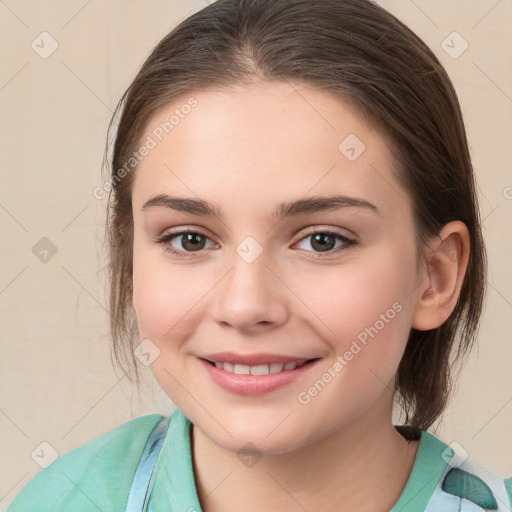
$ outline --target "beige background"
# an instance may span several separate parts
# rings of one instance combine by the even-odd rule
[[[134,417],[153,412],[170,413],[174,406],[155,385],[148,369],[141,369],[146,379],[140,398],[131,382],[111,366],[105,301],[102,240],[105,202],[95,199],[91,191],[102,183],[100,172],[107,124],[115,104],[154,45],[181,20],[206,5],[205,1],[178,0],[128,1],[30,1],[0,0],[0,166],[3,178],[0,193],[1,258],[0,273],[1,378],[0,399],[0,507],[5,509],[21,486],[40,469],[30,454],[45,441],[61,454]],[[472,457],[504,476],[512,476],[512,374],[511,370],[512,288],[510,261],[512,223],[512,58],[511,0],[406,1],[382,0],[378,2],[404,21],[427,42],[446,67],[455,84],[463,108],[480,191],[482,215],[490,259],[490,288],[478,344],[461,376],[457,394],[435,432],[446,443],[457,441]],[[456,59],[444,52],[442,42],[456,30],[470,46]],[[53,242],[58,252],[43,263],[31,250],[44,236]],[[47,31],[59,44],[55,52],[44,59],[31,47],[32,41],[40,53],[51,49],[51,40],[40,33]],[[464,41],[455,40],[455,51]]]

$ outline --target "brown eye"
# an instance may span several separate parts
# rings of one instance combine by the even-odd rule
[[[196,251],[204,248],[206,240],[201,234],[197,233],[188,233],[184,234],[178,235],[174,238],[181,237],[181,244],[183,248],[187,251]]]
[[[326,253],[325,256],[331,255],[350,246],[355,244],[356,241],[338,233],[330,231],[318,231],[318,230],[309,234],[302,238],[300,243],[303,243],[310,239],[307,243],[314,251],[310,251],[306,246],[301,248],[305,250],[316,253],[316,257],[325,257],[322,253]],[[337,241],[342,242],[336,247]]]
[[[315,250],[319,250],[321,252],[328,251],[333,249],[336,243],[336,237],[330,234],[317,233],[319,234],[312,235],[311,240],[311,245]]]
[[[190,254],[199,252],[204,249],[207,241],[210,240],[207,236],[200,232],[190,230],[182,231],[169,233],[157,238],[156,243],[163,244],[165,251],[177,256],[186,257]]]

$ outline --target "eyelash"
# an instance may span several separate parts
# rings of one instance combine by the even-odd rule
[[[155,243],[163,245],[166,252],[178,257],[187,258],[189,254],[193,254],[194,251],[189,252],[185,251],[177,250],[170,246],[169,242],[173,239],[182,235],[191,234],[197,234],[206,238],[209,239],[207,235],[198,230],[181,230],[183,231],[172,232],[156,238]],[[304,235],[299,241],[300,242],[307,238],[317,234],[323,234],[332,235],[343,242],[344,245],[335,249],[331,249],[325,253],[315,253],[314,257],[319,259],[331,256],[336,253],[349,247],[357,244],[356,240],[352,239],[333,231],[316,229]]]

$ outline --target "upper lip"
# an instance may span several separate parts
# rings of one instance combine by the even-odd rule
[[[304,362],[315,358],[306,358],[298,356],[294,356],[278,354],[263,353],[253,354],[239,354],[231,352],[218,352],[220,353],[205,354],[202,358],[213,362],[237,364],[241,364],[251,366],[276,363],[280,363],[285,364],[291,362]]]

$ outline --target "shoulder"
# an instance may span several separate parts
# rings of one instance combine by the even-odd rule
[[[401,510],[412,500],[428,512],[443,510],[460,510],[464,511],[487,510],[493,510],[497,512],[510,512],[512,508],[512,477],[503,478],[478,461],[470,457],[463,447],[456,443],[446,444],[434,434],[414,427],[406,426],[400,426],[398,430],[407,439],[416,439],[420,438],[420,442],[414,465],[399,505],[395,510]]]
[[[77,512],[104,510],[123,510],[136,468],[149,435],[161,419],[162,415],[152,414],[130,420],[100,436],[60,456],[48,467],[40,471],[22,488],[8,508],[8,512],[56,512],[73,510]]]
[[[474,466],[463,468],[463,464],[462,466],[449,469],[443,479],[441,487],[444,492],[456,498],[462,498],[479,506],[481,509],[490,510],[510,511],[512,506],[512,478],[502,478],[488,470],[488,468]]]
[[[440,485],[443,492],[453,497],[461,498],[465,501],[470,502],[486,510],[512,511],[512,477],[504,478],[478,462],[467,456],[466,452],[462,453],[449,447],[450,454],[445,450],[445,455],[451,455],[446,460],[447,466]]]

